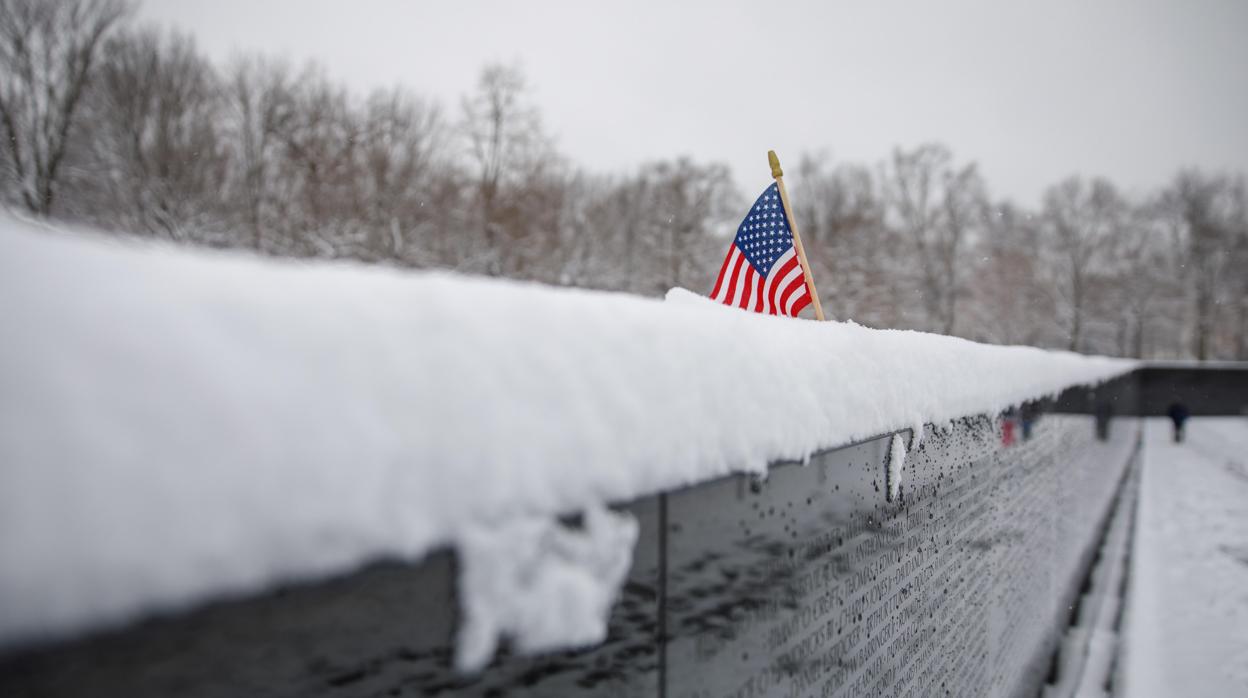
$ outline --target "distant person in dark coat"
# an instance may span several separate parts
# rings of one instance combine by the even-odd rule
[[[1174,426],[1173,439],[1175,443],[1181,443],[1184,439],[1184,425],[1190,415],[1189,411],[1182,403],[1174,403],[1167,409],[1167,414],[1172,421]]]
[[[1102,401],[1097,403],[1094,409],[1095,425],[1097,439],[1103,441],[1108,440],[1110,431],[1110,426],[1113,413],[1112,405],[1108,402]]]
[[[1022,437],[1024,441],[1030,440],[1034,424],[1039,419],[1040,410],[1036,402],[1029,402],[1022,405],[1019,412],[1022,429]]]

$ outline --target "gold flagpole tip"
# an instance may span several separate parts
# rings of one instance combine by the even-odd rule
[[[768,150],[768,158],[773,178],[779,178],[783,176],[783,172],[780,165],[778,158],[774,150]]]

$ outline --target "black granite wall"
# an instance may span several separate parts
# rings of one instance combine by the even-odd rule
[[[479,676],[460,677],[451,668],[456,612],[454,558],[445,552],[416,565],[382,564],[335,581],[282,589],[258,598],[221,602],[194,612],[52,647],[34,648],[0,658],[0,696],[674,696],[1034,695],[1044,678],[1067,614],[1095,548],[1099,527],[1137,447],[1137,420],[1119,418],[1099,441],[1094,417],[1045,414],[1006,444],[1000,419],[968,419],[934,431],[906,458],[898,500],[885,501],[888,436],[818,455],[809,464],[775,466],[766,480],[735,476],[627,504],[642,526],[632,569],[611,618],[609,639],[600,647],[537,657],[501,656]]]
[[[1155,366],[1142,368],[1134,373],[1139,383],[1140,401],[1138,415],[1165,416],[1171,404],[1183,403],[1193,416],[1226,415],[1248,415],[1248,363],[1240,367],[1218,366],[1204,368],[1171,366]]]
[[[757,488],[726,481],[669,496],[666,696],[1035,695],[1042,683],[1068,608],[1094,554],[1100,523],[1137,448],[1136,422],[1121,423],[1101,442],[1089,418],[1051,415],[1034,424],[1030,439],[1003,446],[998,423],[973,419],[931,436],[906,460],[902,497],[895,504],[884,501],[882,467],[888,441],[881,439],[820,456],[807,467],[779,469]]]
[[[1231,416],[1248,414],[1248,362],[1243,363],[1187,364],[1148,364],[1130,373],[1097,386],[1077,386],[1064,391],[1051,406],[1053,410],[1066,413],[1147,416],[1166,416],[1171,405],[1178,403],[1184,405],[1192,416]]]

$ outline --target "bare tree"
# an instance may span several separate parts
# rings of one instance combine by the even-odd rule
[[[465,251],[469,269],[479,268],[492,274],[504,273],[507,265],[507,246],[532,231],[522,214],[525,183],[540,181],[553,164],[553,150],[543,132],[537,110],[528,103],[527,85],[519,68],[494,64],[482,70],[476,92],[463,100],[461,130],[467,141],[469,155],[472,163],[482,247]]]
[[[292,80],[288,69],[282,64],[253,58],[237,62],[231,70],[226,87],[227,109],[224,127],[229,143],[230,172],[227,196],[234,202],[237,213],[232,222],[241,226],[247,234],[247,242],[237,242],[258,250],[268,250],[275,242],[270,240],[280,230],[286,230],[287,226],[282,214],[287,192],[281,191],[282,183],[276,175],[280,146],[279,133],[293,116]]]
[[[1229,268],[1240,272],[1228,274],[1228,282],[1225,289],[1228,296],[1227,308],[1234,314],[1234,322],[1226,325],[1235,328],[1232,343],[1233,349],[1226,355],[1241,360],[1248,360],[1248,274],[1243,270],[1248,270],[1248,184],[1241,173],[1234,181],[1232,196],[1230,256]]]
[[[285,216],[292,227],[291,253],[329,257],[361,257],[366,242],[360,219],[356,216],[360,207],[357,194],[355,149],[360,129],[344,89],[331,83],[319,70],[308,69],[291,91],[288,117],[274,126],[274,133],[280,143],[279,178],[288,192]]]
[[[894,312],[904,291],[897,281],[901,262],[896,255],[896,232],[885,225],[885,205],[878,185],[870,169],[865,166],[842,164],[828,171],[814,156],[802,158],[794,180],[793,211],[806,242],[806,250],[825,310],[829,315],[877,326],[894,326],[898,320]]]
[[[6,172],[9,188],[30,212],[46,217],[52,210],[71,131],[99,49],[107,33],[128,11],[128,5],[121,0],[0,0],[0,117],[6,143]]]
[[[220,86],[210,65],[196,53],[192,40],[176,33],[163,38],[155,30],[117,35],[106,43],[89,106],[93,126],[90,140],[94,175],[90,180],[103,190],[105,219],[126,229],[181,239],[195,238],[195,231],[213,226],[221,213],[217,203],[224,180],[225,163],[218,124],[221,116]]]
[[[912,246],[923,304],[936,329],[946,334],[955,333],[957,320],[957,303],[962,291],[965,249],[982,223],[986,199],[985,189],[974,163],[956,168],[951,152],[942,145],[927,144],[910,151],[896,150],[884,175],[891,219]]]
[[[651,181],[651,201],[648,206],[654,231],[651,253],[656,273],[654,292],[661,293],[672,287],[691,285],[695,277],[708,288],[713,281],[711,264],[698,269],[700,261],[713,259],[713,255],[707,255],[705,243],[710,240],[716,226],[727,223],[731,214],[727,208],[735,199],[731,177],[726,168],[721,165],[699,166],[685,158],[670,162],[661,162],[646,166],[642,176]]]
[[[558,257],[552,260],[559,265],[558,283],[625,291],[655,290],[652,282],[654,262],[651,251],[656,245],[651,235],[652,205],[655,184],[647,173],[651,166],[634,176],[622,177],[604,177],[579,173],[570,179],[562,220],[562,238],[557,249]]]
[[[1044,228],[1053,251],[1052,268],[1057,289],[1065,310],[1068,348],[1076,351],[1084,348],[1086,327],[1090,306],[1094,303],[1110,250],[1125,230],[1127,205],[1108,180],[1096,179],[1088,184],[1076,176],[1048,188],[1044,197]]]
[[[1237,257],[1245,224],[1243,183],[1226,176],[1209,176],[1196,170],[1182,171],[1163,195],[1163,202],[1177,221],[1176,234],[1185,273],[1184,283],[1190,293],[1192,355],[1199,359],[1211,358],[1219,309],[1228,294],[1242,287],[1242,272],[1237,279],[1228,278],[1228,273]]]
[[[1184,297],[1183,226],[1181,216],[1163,196],[1153,196],[1126,211],[1123,228],[1107,242],[1102,269],[1108,276],[1109,287],[1100,312],[1117,325],[1117,354],[1139,358],[1184,356],[1182,344],[1187,315]]]
[[[443,207],[435,205],[435,167],[441,155],[443,129],[440,112],[436,106],[396,89],[374,92],[368,99],[359,136],[358,151],[360,175],[356,178],[362,215],[372,234],[371,245],[378,256],[420,262],[407,249],[413,233],[425,229],[427,225],[436,220]]]
[[[986,219],[985,235],[970,257],[970,292],[967,319],[963,326],[967,336],[977,340],[1005,344],[1026,344],[1037,345],[1052,342],[1057,329],[1052,321],[1054,313],[1054,300],[1042,272],[1039,253],[1040,241],[1039,227],[1031,214],[1007,202],[1001,202],[993,206]]]

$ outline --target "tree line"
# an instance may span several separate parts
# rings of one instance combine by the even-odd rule
[[[630,173],[601,175],[577,166],[557,150],[519,68],[490,64],[458,103],[449,107],[400,87],[356,96],[318,70],[255,55],[214,66],[185,35],[135,25],[126,0],[0,0],[0,197],[13,210],[173,241],[301,258],[340,258],[656,295],[675,285],[708,291],[747,201],[724,165],[683,158],[647,164]],[[1248,358],[1248,192],[1243,175],[1183,169],[1165,186],[1142,197],[1128,197],[1107,179],[1072,177],[1049,186],[1035,211],[994,197],[979,170],[938,143],[898,149],[880,163],[831,162],[808,154],[791,174],[792,203],[828,315],[872,326],[928,330],[986,341],[1149,358]]]

